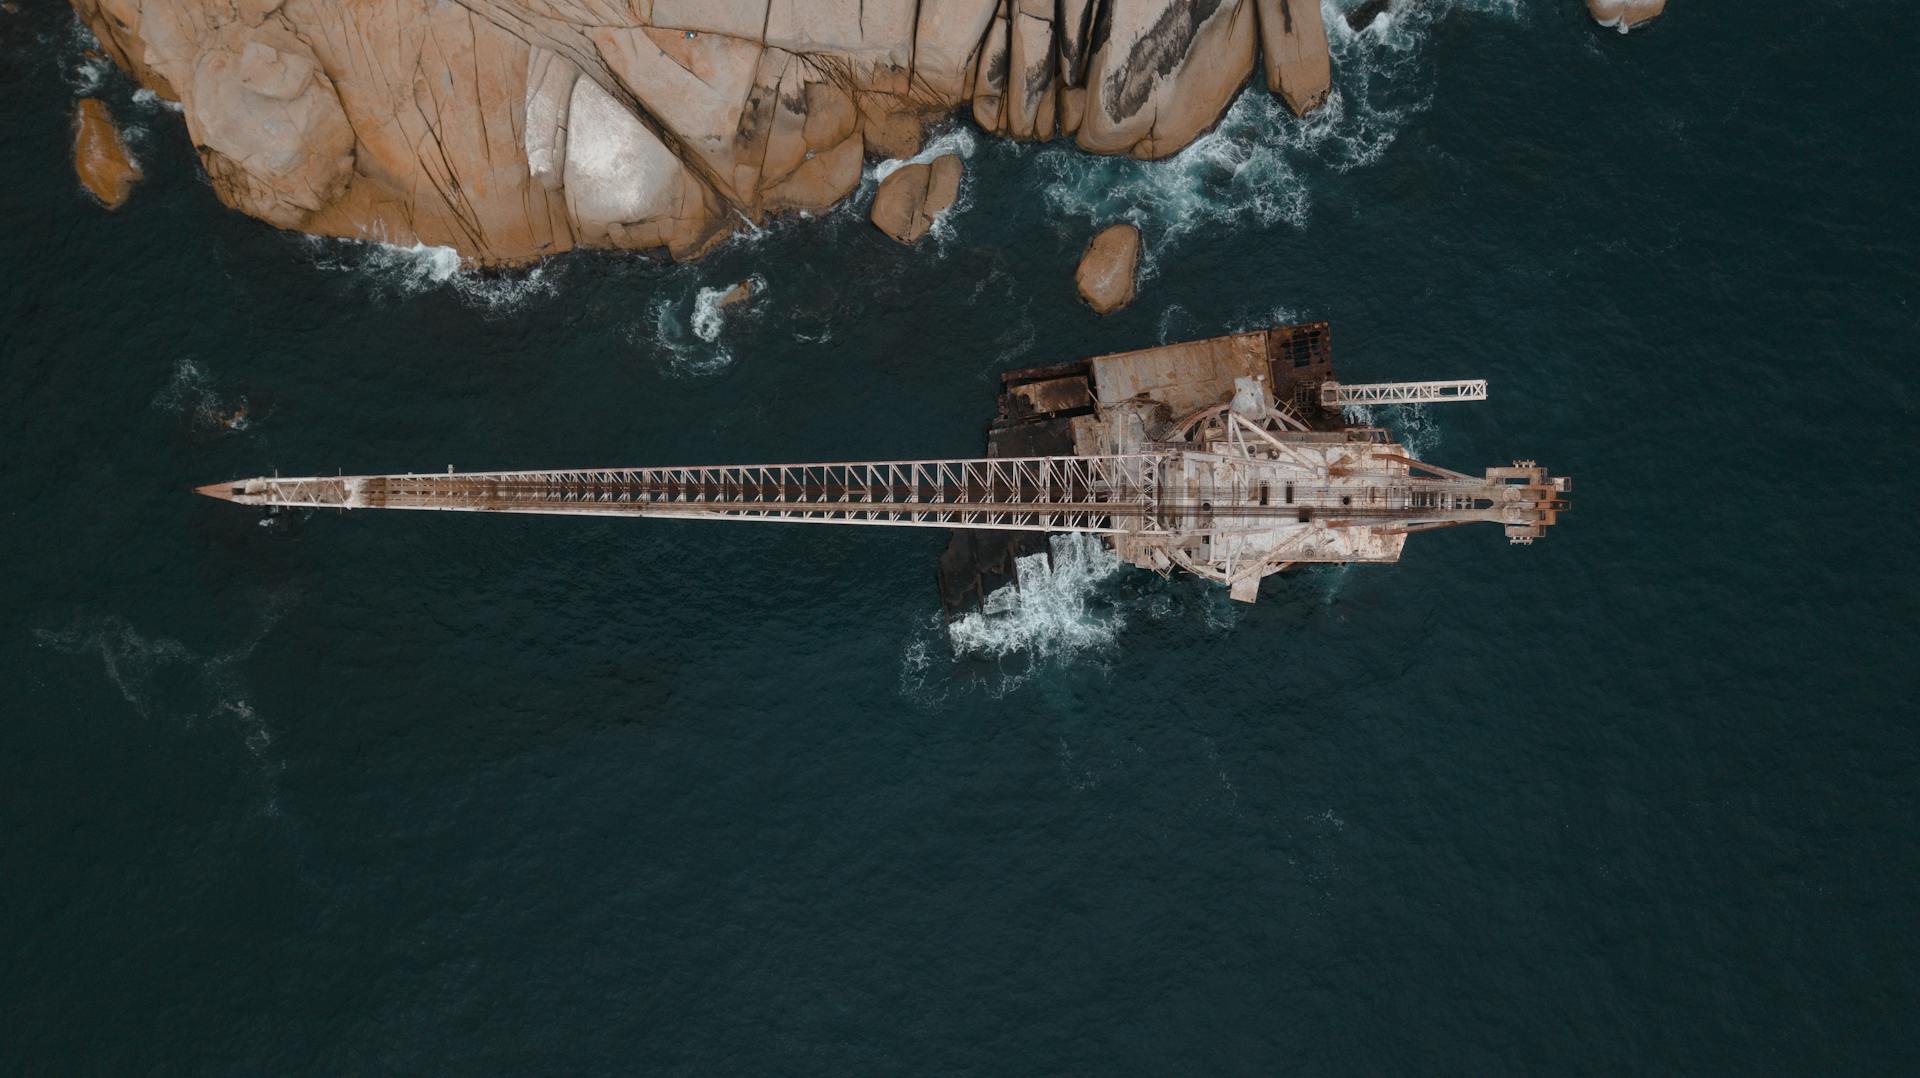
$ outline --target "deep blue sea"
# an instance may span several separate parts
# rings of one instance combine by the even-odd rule
[[[1147,165],[945,131],[968,164],[961,205],[919,249],[899,248],[864,221],[873,186],[832,215],[782,223],[691,266],[592,252],[489,278],[433,252],[286,235],[220,207],[197,169],[181,119],[93,61],[63,6],[35,0],[0,21],[0,408],[0,1075],[1891,1074],[1920,1070],[1920,863],[1915,450],[1920,271],[1920,14],[1902,0],[1730,4],[1677,0],[1657,27],[1625,37],[1592,26],[1579,0],[1435,0],[1361,36],[1336,27],[1335,102],[1303,124],[1257,89],[1179,158]],[[1485,526],[1414,537],[1397,566],[1314,569],[1271,579],[1251,608],[1191,579],[1164,581],[1069,541],[1011,611],[946,634],[933,581],[943,532],[423,514],[263,516],[190,495],[192,485],[254,475],[975,455],[1004,370],[1283,321],[1325,318],[1348,380],[1487,377],[1493,399],[1392,418],[1423,458],[1467,470],[1529,457],[1575,478],[1574,512],[1530,549]],[[92,91],[124,120],[149,177],[117,215],[87,200],[68,164],[69,114]],[[1138,301],[1103,320],[1075,300],[1071,270],[1095,226],[1140,222],[1149,254]],[[709,292],[757,274],[754,304],[716,316]]]

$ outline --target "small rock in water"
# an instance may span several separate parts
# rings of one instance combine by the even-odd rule
[[[877,227],[901,244],[912,244],[927,233],[938,214],[951,206],[957,196],[964,165],[956,154],[943,154],[928,164],[912,164],[901,167],[881,181],[869,217]]]
[[[129,153],[104,104],[96,98],[84,98],[79,103],[74,125],[73,155],[76,172],[84,187],[109,210],[116,210],[126,203],[135,183],[142,178],[142,171]]]
[[[752,299],[759,291],[758,279],[750,277],[737,283],[715,301],[715,309],[724,310]]]
[[[1098,314],[1106,315],[1123,307],[1135,297],[1136,275],[1141,245],[1141,234],[1133,224],[1120,223],[1108,227],[1097,234],[1089,245],[1076,271],[1076,284],[1081,296]]]
[[[1663,13],[1666,0],[1586,0],[1591,16],[1602,26],[1612,27],[1623,33],[1645,26]]]

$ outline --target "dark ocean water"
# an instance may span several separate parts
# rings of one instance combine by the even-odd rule
[[[104,78],[150,176],[117,216],[85,200],[65,159],[70,101],[94,79],[66,13],[45,0],[0,21],[2,504],[0,566],[0,1074],[1893,1073],[1917,1067],[1915,620],[1916,78],[1920,17],[1896,0],[1736,5],[1680,1],[1656,29],[1624,38],[1592,28],[1577,1],[1446,3],[1337,48],[1337,110],[1303,127],[1254,93],[1196,149],[1155,167],[950,135],[969,156],[964,209],[923,249],[896,248],[851,208],[734,244],[695,267],[582,254],[499,280],[453,271],[433,254],[289,237],[219,208],[196,170],[178,117]],[[1528,456],[1576,478],[1575,511],[1540,545],[1510,549],[1492,527],[1415,537],[1402,564],[1276,577],[1250,609],[1192,580],[1161,581],[1070,547],[1024,609],[949,646],[937,624],[937,532],[390,514],[274,520],[187,495],[193,484],[252,474],[972,455],[1003,370],[1275,321],[1327,317],[1348,379],[1486,376],[1494,400],[1395,419],[1426,458],[1467,470]],[[1072,298],[1071,268],[1095,224],[1141,220],[1153,257],[1137,303],[1102,321]],[[766,292],[701,339],[697,294],[752,274]]]

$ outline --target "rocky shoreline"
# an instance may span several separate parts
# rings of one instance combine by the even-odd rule
[[[318,235],[448,247],[479,266],[519,265],[582,246],[663,252],[676,260],[696,259],[732,233],[783,214],[825,212],[858,189],[864,161],[915,156],[928,126],[963,114],[988,133],[1026,142],[1070,138],[1084,151],[1155,159],[1176,153],[1213,126],[1256,74],[1298,116],[1322,106],[1331,91],[1331,65],[1320,0],[390,0],[71,0],[105,53],[154,94],[178,105],[212,187],[223,203],[278,227]],[[918,240],[957,193],[959,161],[890,176],[874,206],[875,225],[904,244]],[[76,166],[89,190],[111,209],[123,203],[137,176],[98,102],[76,117]],[[1626,32],[1658,17],[1666,0],[1586,0],[1595,22]],[[1357,31],[1391,10],[1394,0],[1363,0],[1343,13]]]
[[[1300,114],[1319,106],[1329,92],[1330,64],[1318,0],[463,0],[227,0],[72,0],[106,52],[153,93],[178,104],[213,188],[224,203],[279,227],[321,235],[450,246],[481,265],[519,264],[581,246],[664,251],[675,259],[696,258],[732,232],[784,213],[826,211],[858,188],[864,160],[914,155],[927,125],[963,112],[989,133],[1020,140],[1070,138],[1090,152],[1152,158],[1173,154],[1212,126],[1261,64],[1268,86]],[[925,231],[914,211],[900,236]]]

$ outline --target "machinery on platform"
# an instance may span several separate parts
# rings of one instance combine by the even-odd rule
[[[1530,544],[1566,510],[1570,483],[1525,460],[1474,476],[1417,461],[1383,429],[1346,422],[1351,407],[1486,399],[1484,380],[1344,385],[1332,380],[1326,324],[1310,322],[1009,373],[985,458],[935,460],[258,478],[199,487],[204,495],[255,507],[398,509],[775,521],[942,528],[956,531],[940,571],[943,602],[950,613],[983,597],[1047,532],[1102,534],[1124,561],[1165,574],[1179,569],[1228,586],[1234,599],[1253,602],[1262,578],[1298,563],[1396,561],[1410,533],[1476,522],[1501,524],[1511,543]]]

